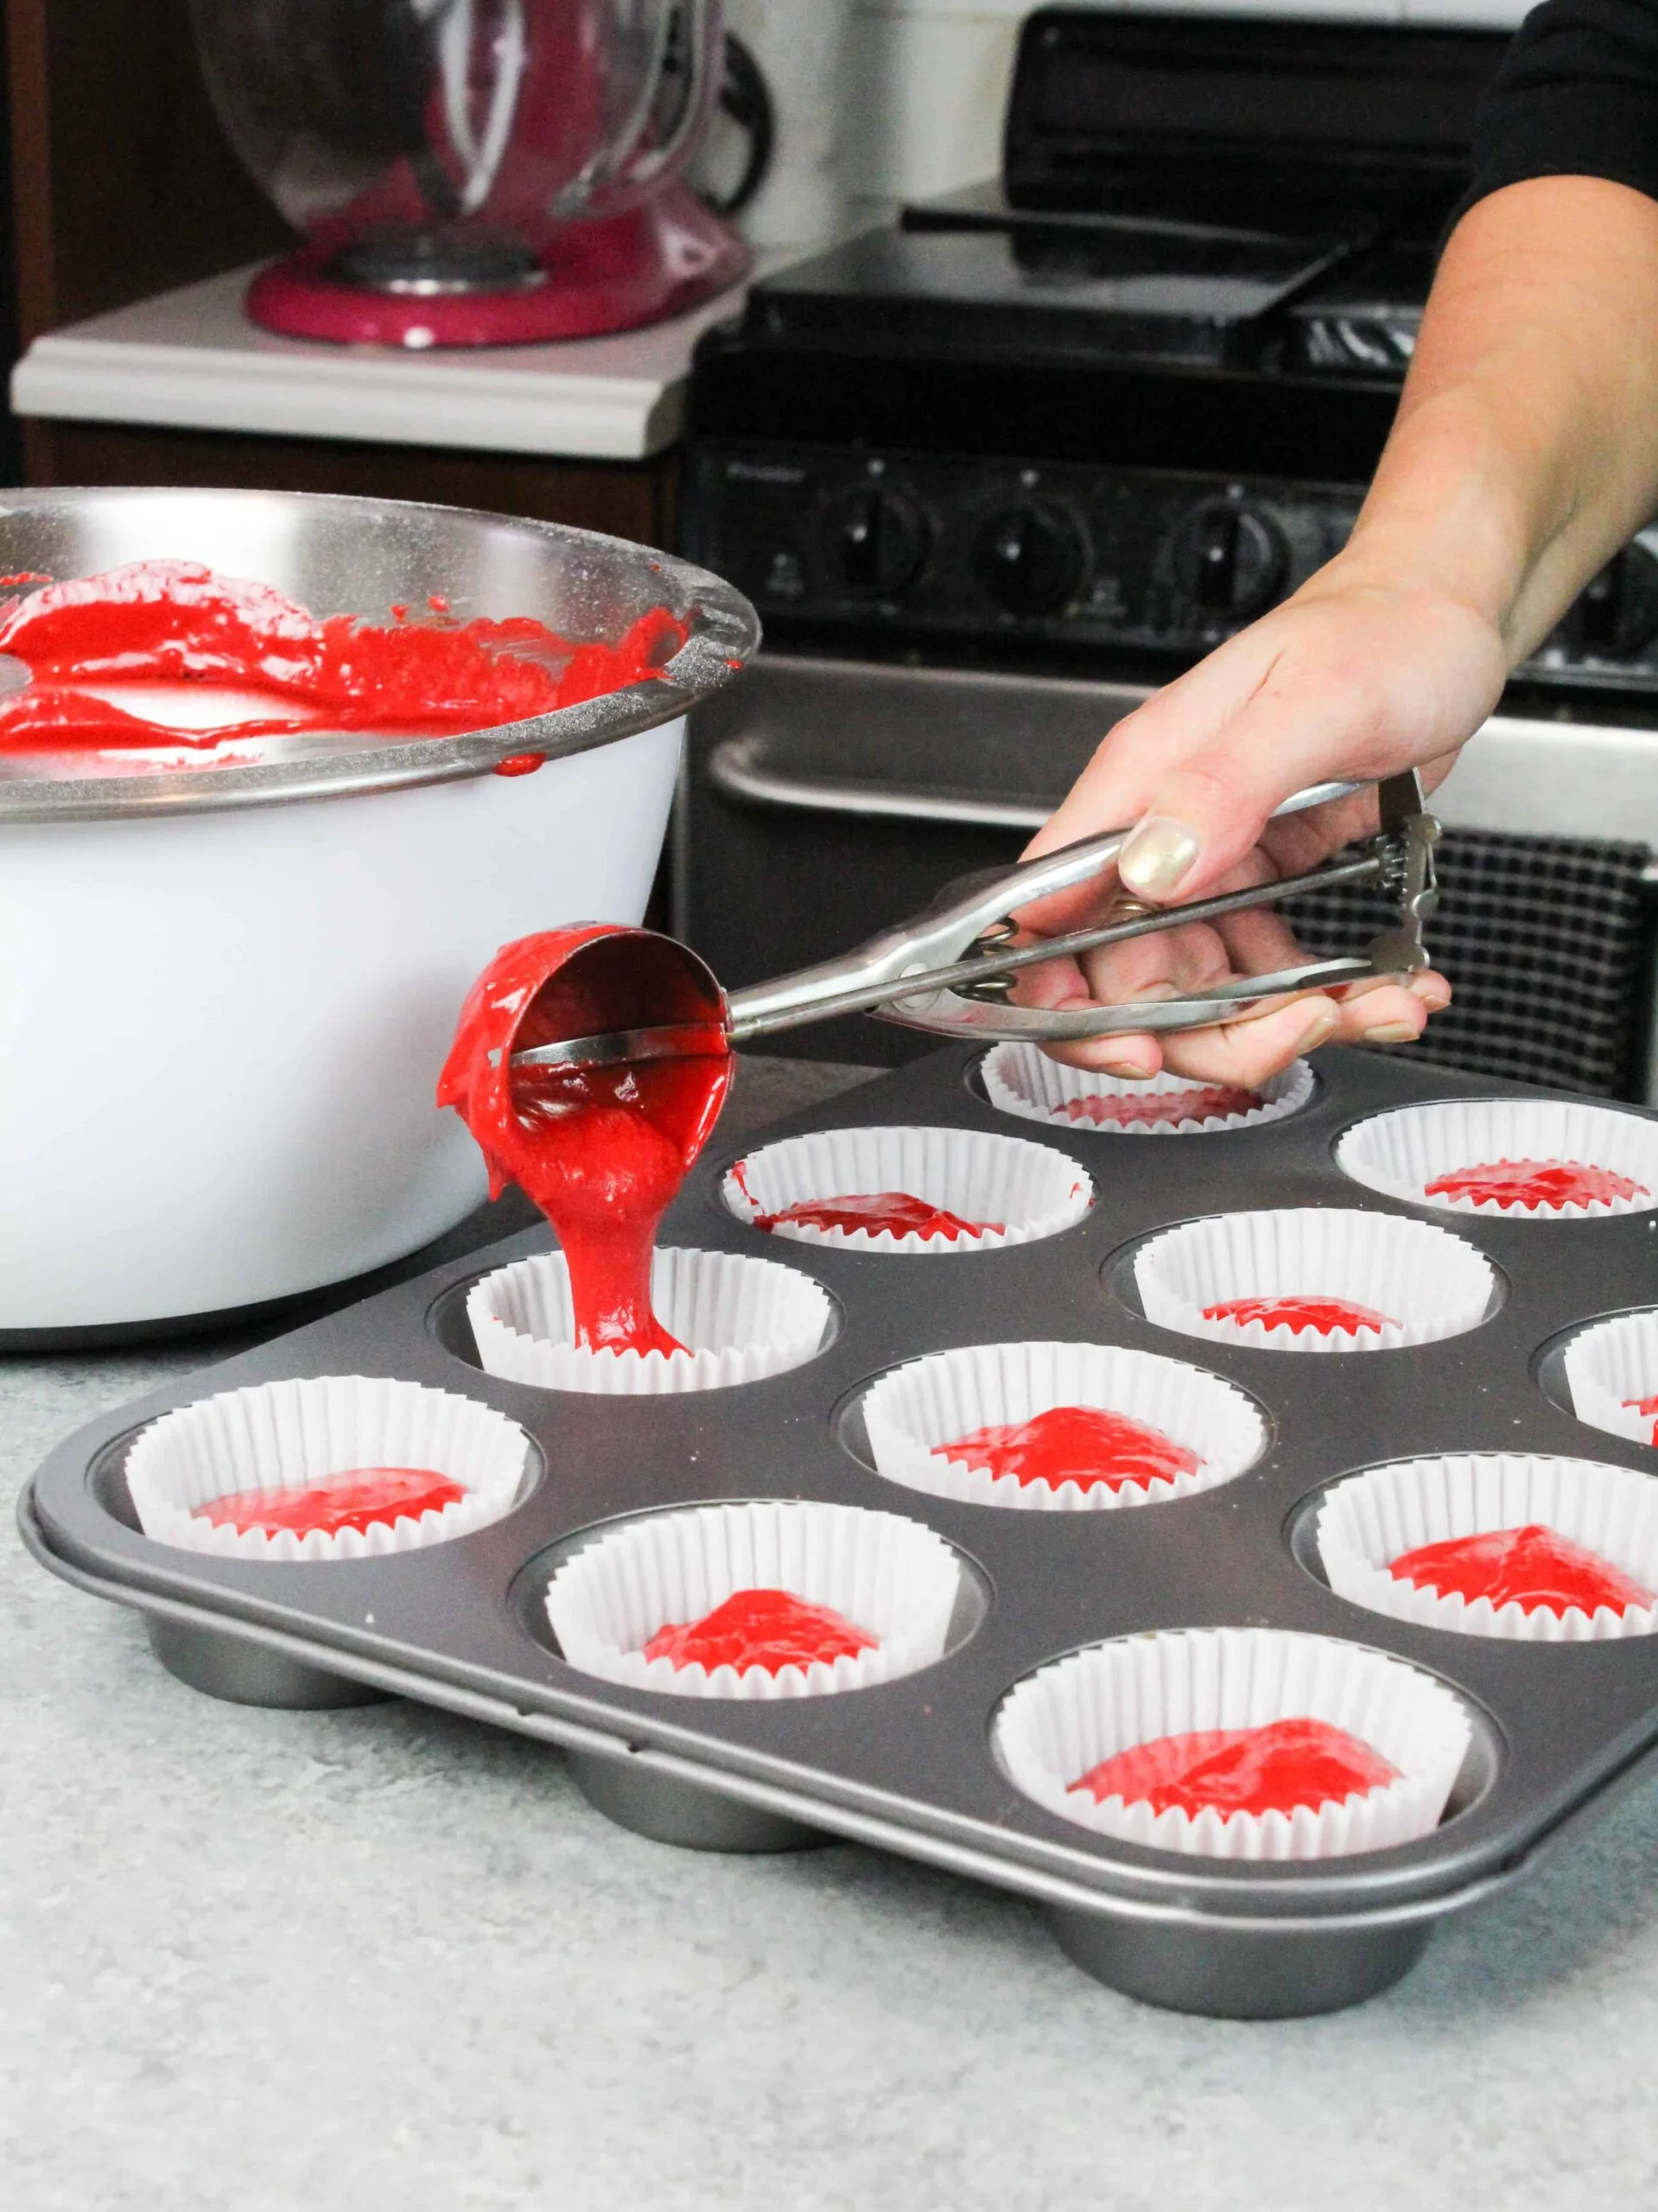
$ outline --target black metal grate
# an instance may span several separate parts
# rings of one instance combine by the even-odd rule
[[[1442,890],[1439,908],[1426,931],[1433,964],[1451,979],[1457,996],[1418,1045],[1396,1048],[1404,1055],[1505,1078],[1558,1085],[1598,1096],[1636,1097],[1649,995],[1650,909],[1642,880],[1648,850],[1637,845],[1450,830],[1435,850]],[[1343,887],[1286,903],[1284,909],[1305,944],[1324,955],[1359,952],[1380,926],[1384,908],[1369,887]]]

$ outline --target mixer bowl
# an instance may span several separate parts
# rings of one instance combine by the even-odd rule
[[[665,605],[690,633],[660,677],[562,711],[461,737],[393,743],[322,732],[238,747],[234,765],[146,766],[130,758],[0,754],[0,1338],[189,1319],[314,1290],[405,1255],[463,1218],[484,1194],[483,1168],[470,1136],[432,1096],[464,992],[501,942],[583,918],[639,921],[662,844],[688,706],[734,677],[759,642],[753,609],[720,580],[664,554],[587,532],[454,509],[258,492],[88,491],[0,494],[0,571],[77,577],[133,560],[181,557],[273,585],[319,615],[349,612],[383,621],[391,606],[443,597],[459,617],[532,615],[569,639],[615,641],[640,614]],[[503,777],[490,771],[526,752],[547,756],[535,772]]]

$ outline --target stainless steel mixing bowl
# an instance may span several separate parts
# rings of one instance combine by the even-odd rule
[[[563,526],[435,505],[283,493],[125,488],[0,493],[0,574],[42,573],[62,581],[128,563],[167,558],[200,561],[224,574],[269,582],[320,617],[347,613],[384,622],[392,606],[442,597],[459,618],[530,615],[568,639],[616,641],[637,617],[662,606],[689,624],[689,637],[659,678],[569,709],[465,736],[402,744],[322,734],[260,741],[256,766],[133,771],[131,763],[71,753],[0,753],[0,823],[262,804],[304,796],[341,795],[480,776],[506,757],[532,750],[554,757],[581,751],[677,716],[740,672],[759,644],[759,622],[749,602],[721,580],[689,563],[627,542]]]

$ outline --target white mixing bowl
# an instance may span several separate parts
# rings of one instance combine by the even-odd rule
[[[667,604],[692,630],[663,677],[577,708],[467,737],[386,746],[357,737],[268,748],[255,765],[132,772],[131,761],[0,755],[0,1333],[160,1321],[240,1307],[341,1281],[407,1254],[461,1220],[484,1194],[482,1161],[457,1117],[435,1107],[434,1090],[466,989],[500,943],[570,920],[640,919],[664,837],[688,705],[734,674],[757,642],[752,609],[715,578],[644,549],[576,531],[449,510],[265,493],[92,492],[3,495],[0,570],[83,575],[132,558],[187,557],[271,583],[317,612],[384,616],[390,605],[443,594],[459,615],[530,613],[570,637],[613,639],[651,604]],[[530,749],[549,756],[535,773],[500,778],[493,764]]]

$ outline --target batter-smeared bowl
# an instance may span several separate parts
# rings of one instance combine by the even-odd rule
[[[1219,1377],[1178,1360],[1117,1346],[1062,1342],[1020,1342],[961,1348],[911,1362],[880,1379],[864,1396],[861,1409],[874,1465],[884,1478],[905,1487],[971,1503],[1026,1510],[1102,1510],[1171,1502],[1232,1480],[1256,1461],[1266,1445],[1267,1426],[1255,1402]],[[1021,1428],[1056,1409],[1095,1409],[1107,1416],[1115,1451],[1116,1479],[1064,1479],[1007,1468],[1014,1452],[958,1448],[964,1440]]]

